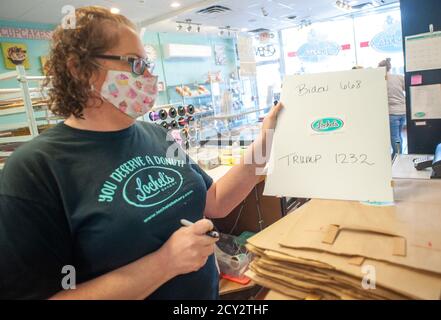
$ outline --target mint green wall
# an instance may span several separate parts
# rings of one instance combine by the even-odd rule
[[[142,38],[143,43],[152,45],[156,48],[159,57],[156,66],[155,73],[159,75],[160,81],[164,81],[169,87],[172,87],[184,84],[203,83],[207,80],[207,75],[209,71],[213,73],[221,70],[224,81],[228,79],[231,73],[236,72],[236,61],[235,44],[233,39],[226,39],[215,36],[199,34],[175,33],[162,33],[146,32]],[[213,56],[211,58],[203,59],[182,58],[164,59],[163,50],[164,52],[164,45],[172,43],[177,44],[203,45],[212,47]],[[214,48],[215,44],[225,45],[227,58],[227,64],[223,66],[215,65]],[[166,104],[171,97],[174,102],[177,96],[173,94],[173,90],[169,90],[170,97],[165,93],[161,93],[158,104]]]
[[[165,82],[167,86],[175,86],[183,84],[188,84],[197,82],[202,83],[206,81],[208,72],[216,72],[221,71],[224,79],[227,80],[232,72],[236,72],[236,62],[235,45],[234,40],[221,38],[213,35],[178,33],[168,33],[146,32],[143,36],[142,40],[144,44],[150,44],[154,46],[158,53],[158,59],[156,62],[155,72],[159,77],[159,81]],[[203,59],[163,59],[163,46],[170,43],[201,45],[212,46],[213,55],[211,58]],[[42,75],[40,56],[44,55],[48,55],[50,46],[49,41],[43,40],[33,40],[2,38],[0,36],[0,42],[10,42],[25,43],[28,48],[30,67],[26,72],[30,75]],[[22,23],[11,21],[0,20],[0,26],[28,28],[48,30],[53,30],[56,26],[48,24]],[[215,65],[214,50],[214,44],[221,44],[225,46],[228,60],[227,64],[223,66]],[[0,88],[5,88],[18,87],[17,82],[13,79],[5,81],[0,81]],[[159,94],[157,104],[166,104],[170,100],[167,91]],[[0,123],[16,121],[16,116],[0,118]],[[2,56],[0,63],[0,74],[11,70],[5,69],[4,61]]]
[[[229,74],[235,71],[235,50],[233,41],[230,39],[222,39],[218,37],[212,37],[205,35],[192,35],[173,33],[160,33],[161,44],[163,45],[171,43],[201,45],[208,45],[212,47],[213,53],[213,57],[206,59],[170,59],[164,61],[168,85],[172,86],[197,82],[200,83],[206,81],[208,72],[222,71],[224,79],[228,79]],[[228,61],[227,65],[223,66],[219,66],[215,65],[214,52],[214,44],[221,44],[225,45],[227,53]]]

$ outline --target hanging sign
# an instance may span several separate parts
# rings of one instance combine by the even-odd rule
[[[320,34],[312,29],[308,35],[308,42],[302,45],[298,50],[296,54],[301,61],[311,63],[319,63],[325,61],[334,56],[337,56],[340,52],[342,47],[337,43],[326,39],[326,36]]]
[[[388,53],[394,53],[403,51],[402,38],[402,30],[401,25],[399,21],[394,21],[392,17],[389,16],[386,21],[385,27],[383,31],[379,33],[371,40],[370,44],[373,48],[375,50],[379,52]]]
[[[52,31],[48,30],[36,29],[23,28],[1,27],[0,28],[0,37],[5,38],[30,39],[28,40],[50,40],[52,37]]]

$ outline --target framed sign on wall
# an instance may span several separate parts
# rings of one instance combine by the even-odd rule
[[[27,69],[29,69],[30,65],[29,66],[28,52],[26,44],[16,43],[2,42],[1,44],[4,61],[5,67],[7,69],[15,69],[17,65],[23,65]]]

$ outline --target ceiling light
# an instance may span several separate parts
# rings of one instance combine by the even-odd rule
[[[352,6],[350,5],[348,1],[344,0],[338,0],[335,2],[335,6],[340,9],[343,10],[347,11],[351,11],[352,10]]]
[[[300,30],[306,27],[308,27],[312,25],[312,21],[311,20],[303,19],[298,26],[298,30]]]
[[[243,28],[242,27],[241,32],[248,32],[248,28]]]
[[[120,9],[115,7],[112,7],[110,10],[111,13],[114,14],[119,14],[120,13]]]
[[[173,8],[178,8],[182,5],[178,2],[174,2],[169,5]]]

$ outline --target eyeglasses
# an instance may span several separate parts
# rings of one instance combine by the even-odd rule
[[[154,67],[154,63],[145,58],[137,58],[129,56],[107,55],[94,55],[94,57],[99,58],[111,60],[114,60],[125,61],[129,63],[132,69],[132,72],[137,75],[143,75],[146,69],[150,72],[148,73],[153,73]]]

